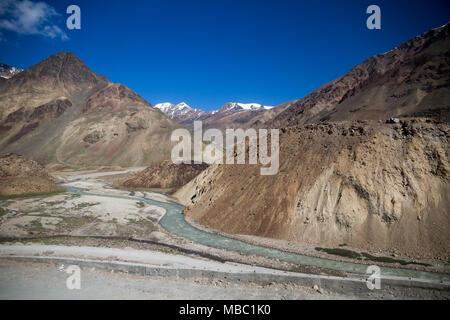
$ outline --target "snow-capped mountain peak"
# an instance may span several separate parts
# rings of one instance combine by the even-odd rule
[[[165,113],[168,112],[172,112],[184,110],[182,111],[187,112],[190,110],[197,110],[193,108],[192,108],[184,102],[179,103],[177,104],[173,104],[169,102],[164,102],[166,103],[160,103],[155,105],[154,107],[159,109]]]
[[[23,71],[23,69],[12,67],[8,65],[1,63],[0,64],[0,77],[7,79],[8,79],[14,76],[14,75]]]
[[[192,108],[184,102],[176,104],[167,102],[154,105],[156,106],[154,107],[159,109],[169,117],[174,120],[180,123],[190,123],[196,120],[204,120],[208,118],[215,117],[221,117],[233,113],[248,111],[266,110],[274,108],[270,106],[266,106],[256,103],[244,103],[232,102],[224,104],[219,110],[216,110],[207,112],[200,110]]]
[[[154,107],[159,109],[169,117],[175,121],[182,122],[192,118],[195,118],[205,113],[204,111],[191,108],[187,103],[183,102],[177,104],[173,104],[168,102],[164,103],[160,103],[155,105]]]
[[[241,110],[249,110],[270,109],[274,107],[269,106],[264,106],[260,104],[256,103],[243,103],[231,102],[223,105],[220,110],[222,112],[234,111]]]
[[[174,104],[167,102],[165,103],[160,103],[155,105],[154,107],[161,110],[161,111],[165,112]]]

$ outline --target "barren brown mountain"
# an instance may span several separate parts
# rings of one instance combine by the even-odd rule
[[[213,165],[174,194],[187,206],[185,213],[190,219],[218,230],[285,240],[302,245],[337,247],[344,243],[357,249],[419,257],[436,258],[448,260],[450,237],[450,183],[448,159],[450,151],[449,145],[450,57],[449,24],[415,38],[388,53],[370,58],[346,75],[326,85],[300,100],[288,103],[263,113],[264,119],[255,118],[249,123],[280,128],[280,169],[278,175],[261,177],[258,165]],[[386,123],[388,119],[396,115],[399,119]]]
[[[442,119],[449,116],[448,112],[450,97],[450,23],[441,27],[431,30],[404,43],[388,52],[371,57],[362,63],[356,66],[345,75],[319,88],[301,99],[285,103],[256,117],[251,118],[247,126],[283,127],[306,123],[314,123],[322,121],[363,120],[383,120],[391,117],[420,116],[427,116]]]
[[[19,155],[13,154],[8,154],[0,157],[0,195],[5,196],[40,193],[54,192],[59,190],[55,183],[55,179],[51,176],[48,173],[43,167],[33,160],[29,160]]]
[[[71,167],[101,165],[135,166],[170,159],[170,133],[179,125],[154,108],[135,92],[120,84],[113,84],[104,77],[93,72],[76,56],[67,52],[61,52],[16,75],[9,79],[5,79],[6,83],[0,87],[0,149],[2,154],[16,152],[46,164],[52,163]]]

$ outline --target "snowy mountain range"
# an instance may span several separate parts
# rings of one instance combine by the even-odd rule
[[[274,107],[269,106],[264,106],[260,104],[256,103],[246,103],[230,102],[223,105],[220,109],[208,112],[190,107],[190,106],[183,102],[177,104],[167,103],[159,103],[154,106],[159,109],[169,117],[174,120],[180,123],[185,124],[191,123],[195,120],[203,120],[215,116],[215,117],[227,115],[245,111],[257,111],[268,110]]]
[[[8,79],[15,75],[15,74],[19,73],[23,71],[23,69],[12,67],[6,64],[0,63],[0,77],[3,78]]]
[[[165,103],[160,103],[155,105],[154,107],[159,109],[165,114],[172,119],[180,123],[193,119],[196,119],[206,114],[206,112],[201,110],[195,109],[191,107],[184,102],[176,104],[171,103],[167,102]]]
[[[219,110],[221,112],[235,111],[246,110],[258,110],[263,109],[267,110],[273,108],[272,106],[264,106],[260,104],[256,103],[246,103],[248,104],[243,103],[231,102],[223,105]]]

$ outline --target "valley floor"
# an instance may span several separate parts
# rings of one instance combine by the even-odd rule
[[[300,265],[256,255],[244,255],[237,252],[203,245],[168,232],[161,226],[160,221],[166,213],[165,204],[172,204],[174,199],[165,195],[148,191],[131,191],[112,189],[102,178],[118,173],[105,172],[95,173],[85,172],[60,176],[66,180],[67,193],[44,197],[0,201],[0,237],[3,244],[0,248],[1,261],[0,268],[0,297],[5,298],[19,298],[22,291],[23,297],[34,298],[32,294],[45,284],[48,298],[58,297],[77,298],[77,293],[61,292],[66,289],[58,282],[52,283],[43,280],[52,276],[54,270],[44,263],[40,266],[29,261],[17,269],[11,267],[12,262],[4,259],[12,256],[45,257],[52,259],[59,256],[84,258],[89,257],[112,261],[140,262],[155,266],[194,270],[204,267],[211,268],[218,272],[239,273],[244,269],[247,273],[270,272],[304,274],[344,277],[346,273],[319,267]],[[405,287],[396,292],[388,291],[373,293],[366,289],[365,282],[358,281],[358,290],[346,294],[329,292],[319,289],[312,290],[312,282],[302,282],[302,286],[294,285],[289,279],[284,283],[276,281],[271,285],[252,282],[236,287],[236,283],[229,285],[210,276],[187,280],[169,279],[160,291],[153,289],[158,287],[161,279],[146,276],[145,283],[139,282],[140,276],[107,273],[84,268],[83,273],[92,287],[86,289],[84,299],[97,298],[131,298],[140,299],[151,298],[196,299],[209,298],[212,294],[215,299],[238,299],[242,298],[267,299],[320,299],[327,298],[338,299],[346,297],[373,298],[417,297],[422,298],[445,298],[448,291],[420,290],[409,292]],[[123,296],[119,296],[124,286],[130,290]],[[31,290],[23,290],[26,282],[30,282]],[[93,253],[94,247],[104,248]],[[136,168],[125,172],[134,172],[142,168]],[[44,245],[59,245],[50,249]],[[103,296],[98,291],[109,293]]]

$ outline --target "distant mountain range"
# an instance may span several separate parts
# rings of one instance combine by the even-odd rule
[[[190,127],[194,121],[199,120],[203,121],[206,127],[212,127],[221,128],[233,126],[233,124],[242,124],[242,122],[247,122],[249,118],[251,118],[264,111],[274,108],[270,106],[264,106],[257,103],[244,103],[230,102],[223,105],[220,109],[212,111],[205,111],[193,108],[183,102],[177,104],[165,103],[156,104],[155,107],[159,109],[172,119],[181,124]]]
[[[200,110],[192,108],[184,102],[176,104],[168,103],[160,103],[155,105],[154,107],[159,109],[169,117],[174,120],[180,123],[185,123],[192,120],[193,121],[207,114],[207,112]]]
[[[0,63],[0,76],[1,78],[8,79],[17,74],[23,71],[23,69],[13,67],[3,63]]]

